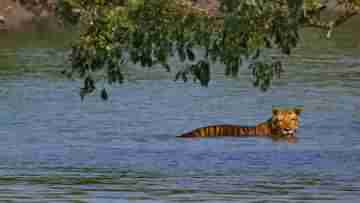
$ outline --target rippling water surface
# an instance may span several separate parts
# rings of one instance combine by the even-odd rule
[[[282,78],[276,81],[271,89],[264,93],[251,86],[249,73],[244,69],[238,79],[224,79],[221,71],[215,73],[209,88],[201,88],[198,84],[175,82],[164,72],[141,70],[128,83],[112,88],[110,100],[104,103],[96,96],[87,97],[82,103],[78,94],[80,83],[64,78],[58,73],[63,69],[66,50],[33,43],[29,47],[15,46],[0,46],[0,202],[7,202],[212,202],[357,202],[360,197],[360,77],[359,42],[347,43],[347,34],[342,37],[333,41],[322,41],[321,48],[309,46],[310,42],[305,40],[300,48],[286,62],[286,71]],[[304,109],[298,144],[277,143],[264,139],[244,139],[228,138],[187,140],[174,138],[178,134],[206,124],[233,123],[249,125],[265,120],[270,116],[272,106],[283,106],[303,105]],[[309,35],[307,40],[318,40],[318,36]]]

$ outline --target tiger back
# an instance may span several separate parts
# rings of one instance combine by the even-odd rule
[[[190,132],[183,134],[177,137],[210,137],[229,136],[244,136],[242,137],[249,136],[253,136],[257,134],[256,129],[256,127],[246,127],[235,125],[224,124],[222,125],[212,125],[195,129]]]

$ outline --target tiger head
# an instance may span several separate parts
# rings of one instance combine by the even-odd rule
[[[304,110],[301,108],[296,107],[296,108],[287,109],[277,108],[273,108],[272,112],[271,125],[272,131],[275,135],[283,137],[294,137],[299,126],[299,119],[300,113]]]

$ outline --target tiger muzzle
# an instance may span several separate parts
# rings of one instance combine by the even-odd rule
[[[285,136],[295,136],[296,132],[296,129],[290,128],[284,128],[282,129],[281,130],[281,134],[283,134]]]

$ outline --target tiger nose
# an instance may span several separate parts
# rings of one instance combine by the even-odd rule
[[[283,130],[287,131],[291,131],[291,128],[286,128]]]

